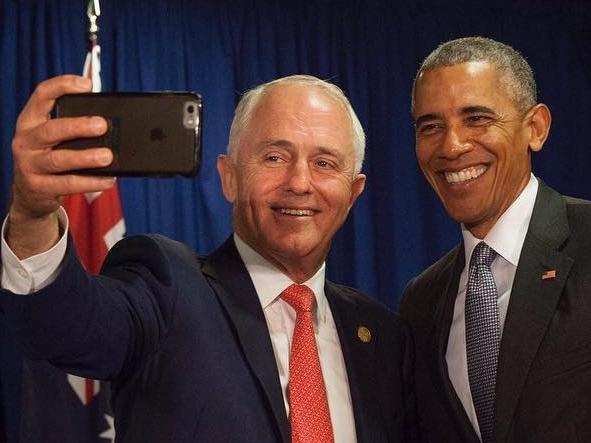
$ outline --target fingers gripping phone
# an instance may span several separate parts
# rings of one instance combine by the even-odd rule
[[[192,176],[198,172],[201,160],[202,120],[202,101],[200,95],[190,92],[159,92],[155,93],[91,93],[64,95],[57,99],[53,112],[54,118],[99,115],[107,119],[108,127],[106,134],[100,137],[75,139],[63,142],[55,148],[80,149],[95,147],[109,147],[113,152],[113,162],[108,167],[88,169],[74,172],[87,175],[132,176],[155,176],[162,177],[179,175]]]

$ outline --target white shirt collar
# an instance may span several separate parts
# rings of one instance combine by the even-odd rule
[[[493,249],[502,257],[514,266],[517,266],[522,248],[531,218],[539,184],[537,179],[531,174],[529,182],[517,198],[511,205],[502,215],[485,237],[483,241]],[[466,266],[468,264],[472,253],[475,247],[481,240],[473,236],[467,228],[462,223],[462,233],[464,241],[465,259]]]
[[[277,300],[280,295],[286,288],[295,283],[288,276],[283,273],[248,245],[234,232],[234,240],[238,251],[244,263],[253,283],[263,309],[267,307]],[[308,286],[314,293],[317,307],[316,312],[319,321],[324,321],[326,312],[326,299],[324,291],[325,273],[325,262],[323,262],[319,270],[308,280],[300,284]]]

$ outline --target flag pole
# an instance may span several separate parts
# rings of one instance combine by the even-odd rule
[[[98,33],[99,29],[98,24],[98,19],[101,13],[99,0],[89,0],[87,7],[88,27],[88,45],[89,43],[88,53],[84,67],[84,74],[93,81],[93,85],[92,92],[100,92],[102,87],[100,76],[100,47],[98,44]]]

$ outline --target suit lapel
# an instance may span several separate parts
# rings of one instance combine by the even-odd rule
[[[434,293],[444,294],[439,299],[433,314],[436,327],[433,335],[433,349],[430,355],[436,356],[437,360],[432,366],[435,379],[439,381],[439,386],[442,391],[442,396],[449,400],[449,410],[462,435],[462,441],[468,442],[472,441],[479,442],[478,438],[450,379],[447,366],[446,355],[449,336],[459,284],[460,276],[465,264],[463,246],[459,245],[453,252],[447,265],[441,270],[439,286],[441,291],[434,289]]]
[[[535,355],[555,312],[557,304],[574,260],[559,250],[569,236],[569,230],[565,204],[562,196],[540,183],[539,189],[529,229],[524,242],[513,286],[502,338],[497,375],[495,428],[497,441],[505,441],[530,367]],[[554,278],[541,279],[548,270],[553,270],[557,273]]]
[[[210,256],[203,268],[203,272],[213,278],[210,282],[227,313],[234,327],[242,349],[250,367],[261,385],[268,400],[277,424],[283,443],[290,443],[290,432],[274,354],[267,325],[262,308],[251,279],[239,255],[231,237]]]
[[[372,334],[379,330],[373,318],[369,314],[368,310],[359,309],[357,302],[353,298],[341,293],[336,286],[327,281],[325,287],[325,293],[330,306],[337,330],[346,367],[350,390],[357,436],[358,441],[370,441],[377,443],[387,440],[385,435],[377,437],[375,432],[383,427],[380,424],[382,418],[378,400],[379,396],[379,374],[375,374],[375,342],[380,338],[375,336],[367,343],[358,338],[358,328],[364,325]]]

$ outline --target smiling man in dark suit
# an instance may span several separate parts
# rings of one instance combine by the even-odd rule
[[[545,443],[591,441],[591,235],[591,203],[560,195],[531,174],[531,154],[540,150],[548,135],[551,119],[547,106],[537,102],[536,87],[530,66],[518,52],[506,45],[486,38],[474,37],[445,42],[425,59],[415,79],[413,94],[413,115],[416,132],[416,153],[421,169],[452,218],[461,223],[463,242],[409,283],[400,310],[415,331],[417,367],[416,377],[419,418],[425,439],[431,442],[484,442]]]
[[[260,86],[245,94],[237,108],[230,135],[228,154],[219,157],[218,164],[224,195],[233,205],[234,234],[208,257],[199,257],[186,246],[160,236],[137,236],[123,240],[112,249],[98,278],[84,272],[67,236],[67,216],[60,207],[61,195],[103,190],[112,185],[113,179],[63,174],[70,170],[103,166],[111,162],[111,151],[102,148],[79,152],[51,148],[65,139],[103,134],[107,126],[102,118],[46,119],[55,99],[62,94],[88,91],[91,85],[85,79],[65,75],[40,84],[19,118],[13,143],[15,169],[12,203],[3,233],[2,288],[0,303],[29,357],[46,359],[65,370],[85,376],[113,380],[113,402],[119,443],[270,442],[401,442],[414,440],[414,404],[412,387],[412,340],[397,315],[355,290],[325,280],[325,260],[333,236],[364,187],[366,177],[360,173],[365,143],[364,131],[340,88],[310,76],[291,76]]]

